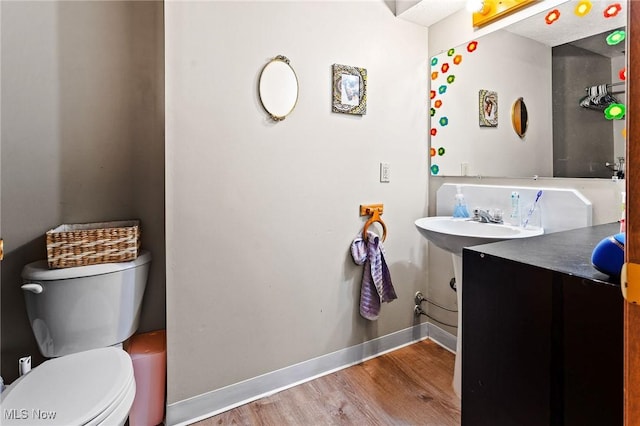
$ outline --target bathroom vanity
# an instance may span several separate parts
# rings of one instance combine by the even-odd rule
[[[465,248],[463,254],[464,291],[463,295],[462,426],[621,425],[623,414],[623,301],[618,280],[597,271],[590,263],[592,250],[599,241],[618,232],[618,223],[589,227],[539,236],[524,240],[511,240]]]

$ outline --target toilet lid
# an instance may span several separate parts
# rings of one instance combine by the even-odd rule
[[[128,354],[121,349],[110,347],[90,350],[49,360],[43,363],[22,377],[1,394],[2,398],[1,402],[3,417],[3,425],[18,424],[30,424],[34,423],[52,425],[84,425],[99,415],[114,403],[130,385],[133,377],[132,362]]]
[[[26,280],[45,281],[50,281],[94,276],[118,272],[137,267],[151,262],[151,253],[142,249],[139,255],[135,260],[125,262],[105,263],[83,266],[55,269],[50,269],[46,260],[42,260],[30,263],[24,266],[22,273],[22,278]]]

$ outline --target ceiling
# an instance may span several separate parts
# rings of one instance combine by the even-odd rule
[[[602,12],[610,1],[592,0],[593,6],[591,12],[583,17],[576,16],[574,12],[576,2],[571,1],[554,7],[560,12],[560,19],[549,26],[545,21],[546,11],[515,23],[504,29],[508,31],[532,39],[549,46],[556,46],[587,37],[597,33],[602,33],[626,26],[626,13],[620,13],[616,16],[611,18],[604,18]]]
[[[561,18],[551,25],[546,24],[545,19],[546,11],[508,25],[504,29],[511,32],[537,41],[552,47],[584,38],[597,33],[602,33],[626,26],[626,13],[621,13],[615,17],[604,19],[602,12],[607,5],[611,4],[613,0],[591,0],[593,6],[591,12],[583,17],[577,17],[574,12],[577,1],[573,0],[558,0],[549,2],[549,9],[559,9]],[[418,24],[427,27],[465,8],[467,0],[396,0],[396,15],[402,18]],[[617,54],[610,49],[605,47],[600,53],[606,56],[613,56]],[[581,46],[597,52],[597,47],[592,44],[593,47]],[[623,46],[619,46],[618,51],[622,50]]]
[[[621,43],[612,46],[607,44],[605,40],[609,32],[604,32],[606,33],[597,34],[593,36],[582,39],[569,43],[574,46],[599,54],[599,55],[611,58],[623,56],[625,55],[625,43]]]
[[[396,0],[396,15],[415,23],[427,27],[437,22],[466,7],[466,0]]]
[[[607,5],[611,4],[611,0],[592,0],[593,6],[591,12],[583,17],[576,16],[574,12],[576,1],[568,1],[551,4],[549,10],[556,9],[560,12],[561,19],[548,26],[544,19],[548,11],[541,12],[506,26],[505,30],[537,41],[551,47],[557,46],[571,42],[576,46],[608,57],[623,56],[625,48],[624,43],[616,46],[609,46],[604,41],[607,32],[624,27],[626,23],[626,13],[620,13],[614,17],[605,19],[601,13]],[[415,23],[427,27],[465,8],[467,0],[396,0],[396,15]]]

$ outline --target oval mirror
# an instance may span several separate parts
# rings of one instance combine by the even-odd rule
[[[520,138],[524,138],[527,130],[528,124],[528,115],[526,105],[522,97],[519,97],[514,103],[512,107],[512,111],[511,115],[513,128],[516,133]]]
[[[274,121],[280,121],[285,119],[287,115],[291,113],[295,107],[298,97],[298,82],[297,77],[292,67],[290,66],[289,59],[282,55],[278,55],[265,65],[261,72],[259,80],[259,97],[264,108]]]

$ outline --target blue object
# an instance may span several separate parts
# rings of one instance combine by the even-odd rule
[[[470,215],[466,206],[467,205],[461,204],[463,205],[456,205],[454,210],[453,217],[456,218],[468,218],[471,216]]]
[[[621,270],[624,263],[624,255],[625,233],[619,233],[601,240],[596,246],[592,253],[591,261],[594,267],[599,271],[611,276],[617,277],[620,276]]]
[[[457,185],[457,192],[455,196],[455,202],[453,216],[455,218],[469,218],[470,216],[462,190],[461,185]]]

